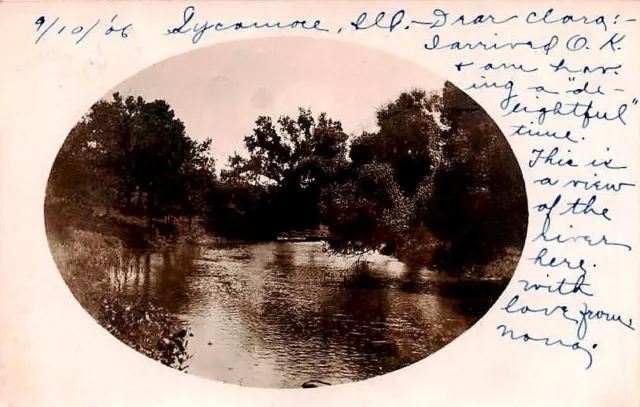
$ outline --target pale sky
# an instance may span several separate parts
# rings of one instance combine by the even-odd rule
[[[195,139],[213,138],[211,153],[216,160],[216,168],[221,169],[234,151],[243,152],[243,136],[250,134],[258,116],[263,115],[275,118],[283,114],[296,114],[298,106],[310,108],[316,117],[323,110],[333,119],[340,120],[346,133],[358,134],[363,130],[375,130],[375,108],[393,100],[403,91],[418,87],[428,91],[442,88],[444,79],[413,63],[384,52],[357,45],[333,41],[301,38],[277,38],[239,41],[207,47],[170,58],[144,70],[115,87],[107,96],[117,91],[124,95],[142,96],[148,101],[164,98],[174,110],[177,117],[185,123],[187,134]]]

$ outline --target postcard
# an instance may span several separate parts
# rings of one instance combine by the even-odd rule
[[[0,147],[0,406],[245,406],[249,407],[516,406],[637,406],[640,402],[640,341],[636,330],[640,313],[640,202],[639,198],[640,72],[637,68],[640,8],[637,2],[279,1],[53,1],[1,1]]]

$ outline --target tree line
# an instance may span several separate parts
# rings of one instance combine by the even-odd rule
[[[224,169],[218,172],[210,155],[211,139],[200,142],[189,138],[184,125],[165,101],[113,95],[113,101],[99,100],[69,134],[56,159],[50,177],[48,198],[66,206],[98,206],[110,211],[146,218],[150,226],[154,218],[199,220],[216,236],[253,241],[272,241],[284,232],[325,229],[329,246],[334,253],[359,255],[376,249],[405,261],[455,271],[493,260],[508,247],[523,246],[528,214],[524,187],[519,165],[496,124],[473,99],[447,81],[441,92],[408,91],[376,110],[378,130],[349,137],[338,120],[300,108],[296,116],[258,117],[252,132],[244,138],[244,153],[230,156]]]

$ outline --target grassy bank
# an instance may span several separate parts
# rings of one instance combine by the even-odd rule
[[[166,310],[155,306],[144,298],[129,298],[121,293],[110,278],[116,270],[126,273],[135,272],[135,262],[140,260],[126,254],[133,250],[157,249],[171,241],[182,239],[194,239],[198,236],[163,235],[160,227],[151,232],[137,219],[126,218],[120,215],[98,216],[90,212],[72,214],[62,212],[56,216],[50,212],[47,217],[47,229],[51,252],[61,274],[74,296],[83,307],[97,322],[118,339],[139,352],[168,366],[180,370],[186,370],[188,357],[186,347],[189,334]]]
[[[56,263],[65,281],[82,306],[110,333],[134,349],[168,366],[181,370],[186,370],[189,356],[185,350],[190,333],[164,309],[155,306],[143,295],[129,297],[113,279],[114,270],[148,281],[141,269],[145,253],[162,251],[169,246],[189,243],[204,246],[215,245],[219,247],[225,243],[211,236],[197,221],[191,222],[185,219],[154,219],[149,226],[147,219],[86,207],[73,209],[61,206],[48,206],[46,218],[50,247]],[[510,249],[491,263],[454,274],[436,273],[426,278],[419,273],[410,272],[400,278],[374,272],[365,261],[357,263],[352,273],[343,281],[349,289],[379,289],[392,285],[404,291],[446,297],[494,299],[504,290],[520,258],[520,250]],[[431,251],[422,253],[420,260],[429,260]],[[422,246],[414,245],[412,252],[417,253]],[[291,239],[301,236],[286,236]],[[148,263],[145,271],[149,273]]]

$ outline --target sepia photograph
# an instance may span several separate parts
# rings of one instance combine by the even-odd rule
[[[161,61],[118,84],[94,103],[70,131],[51,168],[44,205],[47,237],[54,262],[73,296],[94,320],[119,341],[168,368],[220,382],[256,388],[310,388],[351,383],[390,373],[426,359],[472,327],[494,304],[508,284],[518,264],[525,241],[529,214],[523,174],[504,134],[482,107],[461,89],[422,66],[376,49],[343,42],[292,37],[243,40],[205,47]]]

